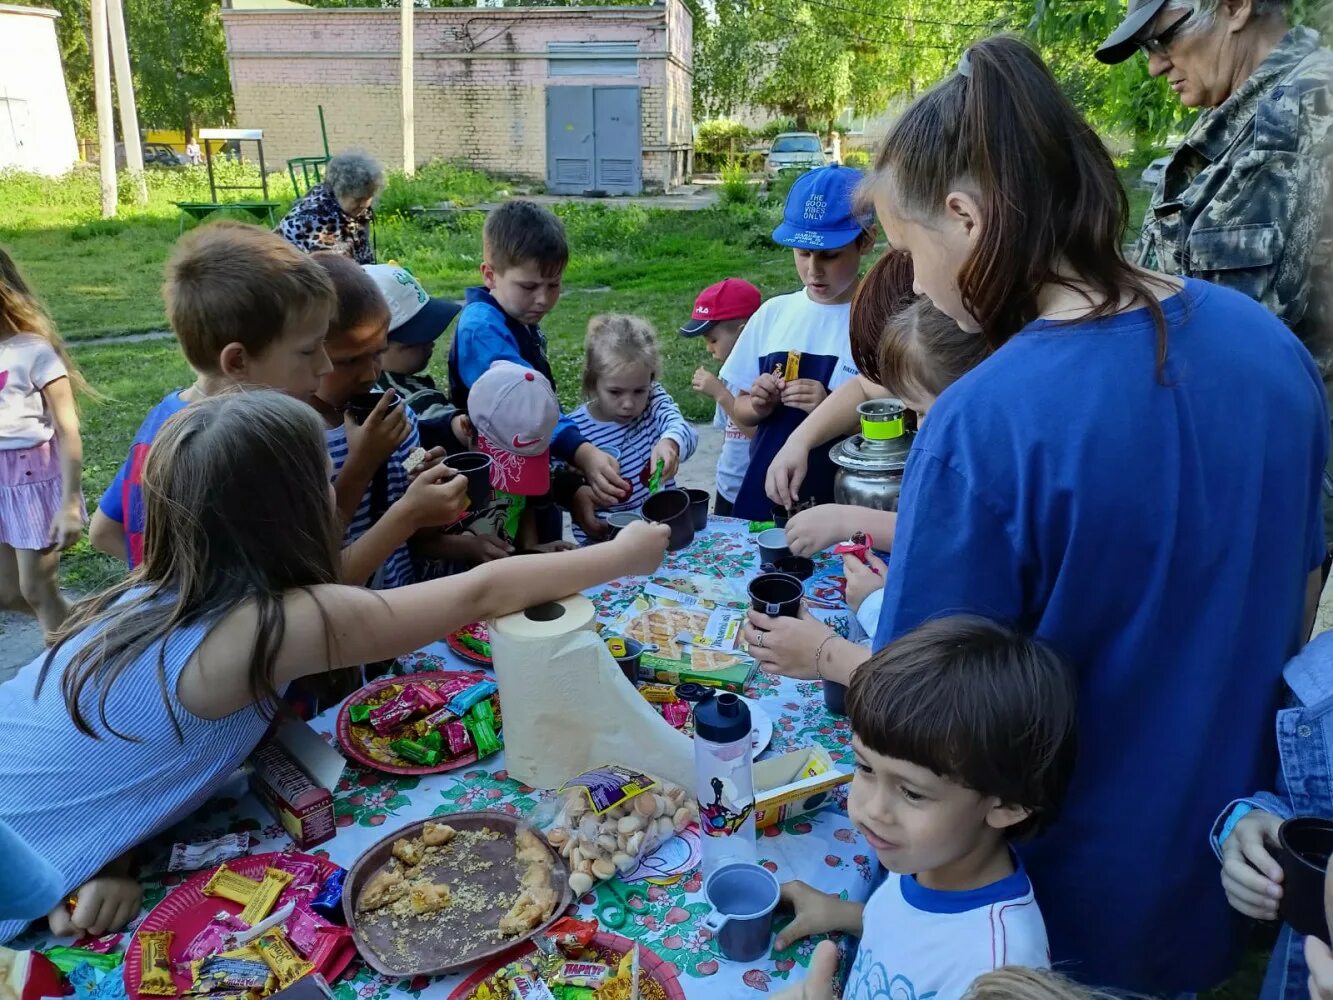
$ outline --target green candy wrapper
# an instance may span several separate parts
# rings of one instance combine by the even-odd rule
[[[443,737],[439,730],[432,730],[418,741],[427,749],[430,750],[439,751],[443,749]]]
[[[557,1000],[592,1000],[597,992],[592,988],[563,985],[558,985],[550,987]]]
[[[479,702],[470,709],[462,721],[464,726],[472,737],[477,750],[478,760],[482,760],[501,749],[503,745],[495,730],[495,718],[491,700],[487,698]]]
[[[749,522],[749,533],[757,533],[775,527],[775,522],[771,520],[766,521],[753,521]]]
[[[41,952],[65,975],[81,964],[86,963],[99,971],[108,972],[120,967],[124,958],[123,954],[117,953],[100,954],[84,949],[65,946],[54,946]]]
[[[391,741],[389,745],[390,750],[401,758],[415,764],[423,766],[434,766],[439,763],[441,754],[439,750],[433,750],[414,740],[404,738]]]
[[[372,706],[364,704],[350,706],[349,711],[349,718],[352,723],[364,724],[368,724]]]

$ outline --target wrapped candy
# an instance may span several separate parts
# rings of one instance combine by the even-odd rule
[[[171,943],[175,935],[170,931],[142,933],[138,934],[141,950],[141,979],[139,989],[140,994],[159,996],[176,996],[177,989],[172,978],[169,954]]]
[[[472,707],[496,693],[498,689],[495,681],[485,680],[476,683],[464,690],[454,695],[449,699],[448,706],[450,710],[460,717],[464,717]]]
[[[538,941],[539,945],[548,945],[567,957],[576,956],[589,947],[597,933],[598,926],[596,921],[581,921],[571,917],[563,917],[548,928]]]
[[[484,759],[502,748],[502,744],[496,732],[494,714],[490,701],[486,700],[477,703],[471,708],[462,723],[474,742],[479,759]]]
[[[343,918],[342,899],[344,883],[347,873],[347,869],[339,868],[334,872],[326,877],[321,888],[309,905],[310,909],[316,914],[335,923],[341,923]]]
[[[279,931],[275,929],[261,936],[254,943],[263,961],[276,977],[280,988],[284,988],[314,970],[314,965],[299,954],[288,939]]]
[[[475,750],[475,745],[469,732],[464,724],[460,722],[450,722],[443,728],[442,732],[448,756],[452,758],[461,757]]]
[[[293,946],[304,956],[309,958],[316,949],[319,942],[321,929],[333,930],[333,926],[306,906],[298,905],[285,925],[286,934]]]
[[[566,985],[596,989],[605,983],[610,975],[610,968],[602,963],[579,961],[565,961],[555,972],[552,978],[555,985]]]
[[[224,862],[209,879],[203,890],[204,895],[217,897],[237,903],[243,906],[247,905],[260,885],[258,881],[246,877],[232,870]]]
[[[359,724],[366,724],[370,721],[370,716],[373,706],[366,704],[358,704],[349,707],[349,719],[352,723]]]
[[[369,716],[369,723],[376,733],[382,736],[387,735],[405,723],[419,711],[418,701],[410,694],[411,689],[404,689],[386,701],[371,709]]]
[[[293,881],[292,873],[272,867],[266,867],[263,880],[259,884],[251,898],[239,915],[239,919],[253,927],[271,913],[284,889]]]
[[[400,758],[421,766],[434,766],[438,764],[441,756],[441,751],[429,749],[419,741],[405,738],[392,740],[389,744],[389,749]]]

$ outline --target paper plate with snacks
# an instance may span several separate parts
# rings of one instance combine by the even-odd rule
[[[438,671],[383,678],[367,685],[348,698],[339,712],[336,730],[339,744],[347,756],[365,766],[385,773],[416,776],[446,772],[482,760],[502,748],[501,719],[496,683],[484,673],[463,671]]]
[[[379,973],[392,977],[444,974],[505,953],[548,928],[571,902],[567,868],[562,860],[527,822],[505,813],[481,811],[449,814],[410,824],[375,844],[357,860],[346,878],[343,911],[361,957]]]
[[[567,986],[588,991],[592,1000],[631,1000],[637,978],[639,1000],[684,1000],[684,993],[674,970],[659,957],[626,937],[598,931],[596,923],[565,917],[532,940],[527,947],[484,965],[451,993],[447,1000],[507,1000],[512,996],[545,996],[541,989],[527,990],[528,985],[544,984],[554,996],[557,988]]]
[[[489,668],[493,666],[488,625],[483,622],[477,622],[449,635],[445,641],[448,648],[466,662]]]
[[[272,853],[239,858],[195,875],[176,887],[145,917],[125,954],[124,979],[128,997],[139,1000],[209,992],[263,998],[315,971],[331,983],[356,955],[350,932],[331,919],[340,912],[345,871],[323,858],[295,853]]]

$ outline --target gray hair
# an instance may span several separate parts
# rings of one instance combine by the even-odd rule
[[[1193,11],[1195,15],[1181,30],[1182,36],[1191,36],[1207,31],[1214,23],[1220,0],[1169,0],[1163,10],[1183,13]],[[1284,18],[1289,17],[1291,0],[1252,0],[1256,17],[1261,19],[1278,14]]]
[[[358,151],[347,151],[334,156],[325,167],[324,182],[336,197],[347,197],[354,198],[375,195],[384,185],[383,169],[377,161],[368,155]]]

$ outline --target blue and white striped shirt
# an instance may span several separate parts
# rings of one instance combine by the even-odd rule
[[[81,697],[82,713],[100,740],[77,731],[61,692],[61,677],[70,658],[97,635],[91,628],[80,632],[60,650],[39,694],[34,693],[45,652],[0,688],[0,717],[5,720],[5,738],[0,741],[0,820],[59,872],[59,898],[65,898],[117,856],[190,814],[223,785],[264,736],[268,723],[253,705],[213,721],[191,715],[175,697],[180,675],[214,622],[205,620],[176,630],[165,645],[165,677],[159,680],[157,658],[163,643],[157,641],[120,673],[107,691],[106,717],[112,729],[136,738],[134,742],[105,733],[96,704],[101,690],[90,684]],[[0,944],[22,931],[27,921],[0,921]],[[177,738],[168,714],[167,703],[182,729],[182,739]]]
[[[633,489],[628,499],[611,507],[609,511],[637,510],[648,497],[648,484],[653,471],[650,465],[652,449],[664,438],[675,441],[679,449],[679,458],[682,463],[692,456],[698,444],[697,433],[684,418],[675,402],[660,383],[654,382],[644,413],[630,424],[602,421],[592,416],[586,403],[569,415],[586,440],[601,449],[617,449],[620,454],[619,463],[622,477],[629,481]],[[574,536],[580,544],[586,543],[586,536],[574,525]],[[673,479],[662,483],[662,488],[676,485]]]
[[[388,484],[386,509],[403,496],[409,486],[409,478],[402,463],[420,444],[417,419],[410,409],[404,409],[411,428],[408,436],[388,459]],[[370,586],[376,589],[390,589],[416,582],[410,551],[406,543],[394,551],[371,580]],[[344,536],[344,547],[355,541],[372,526],[371,509],[373,485],[363,494]],[[326,441],[335,479],[348,458],[348,445],[345,428],[340,426],[326,430]]]

